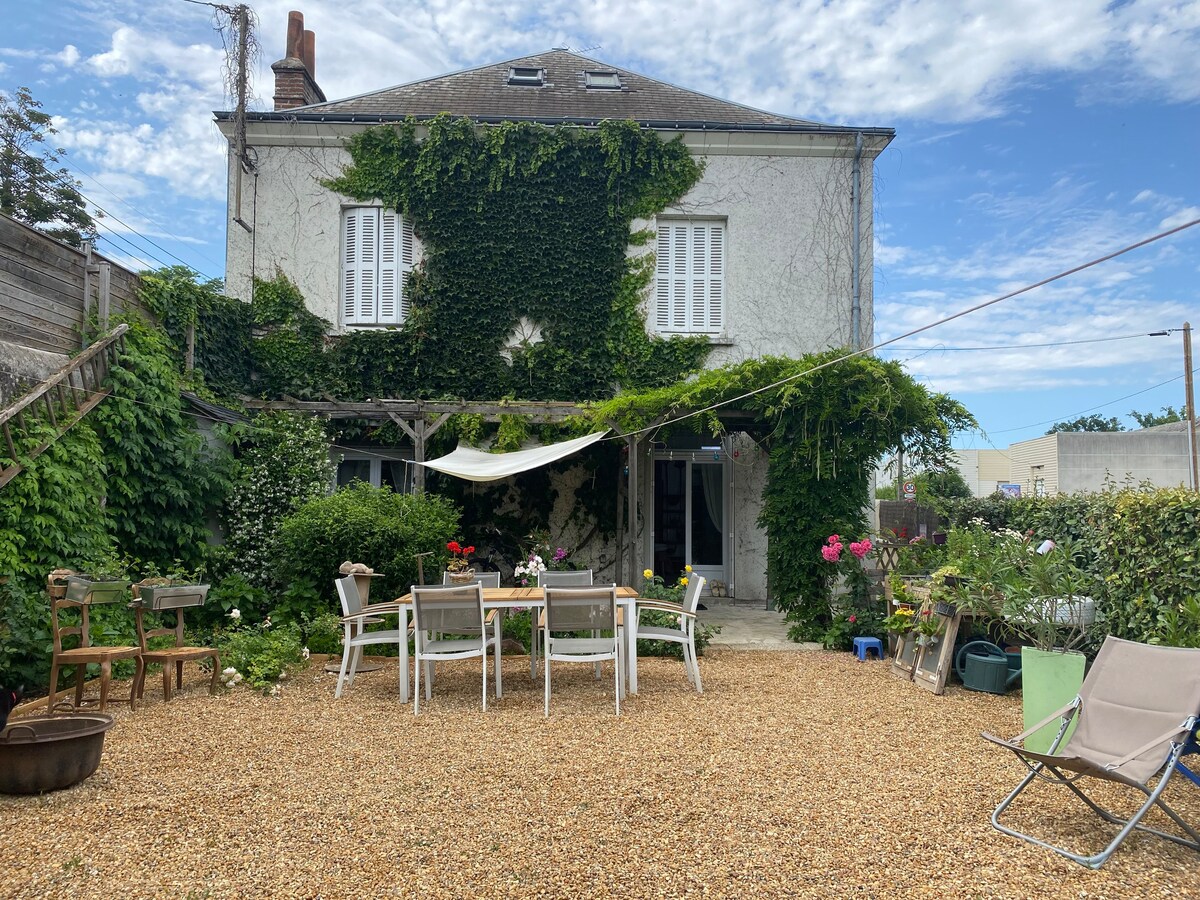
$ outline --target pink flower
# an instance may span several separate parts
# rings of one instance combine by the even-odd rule
[[[827,545],[821,548],[821,552],[824,559],[829,562],[838,562],[840,559],[841,549],[841,545]]]
[[[850,545],[850,552],[858,559],[863,559],[871,550],[873,545],[869,539],[865,539],[860,542],[852,542]]]
[[[853,624],[857,622],[857,617],[854,615],[850,615],[848,618],[848,622]]]
[[[827,543],[831,545],[838,543],[840,540],[840,536],[836,534],[831,534],[827,540]]]

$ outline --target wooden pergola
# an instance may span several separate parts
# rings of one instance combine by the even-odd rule
[[[262,400],[242,397],[246,409],[260,411],[290,411],[333,419],[355,419],[378,423],[394,422],[411,440],[414,452],[414,490],[424,493],[426,449],[428,441],[453,414],[477,415],[487,422],[499,422],[502,416],[522,415],[537,423],[553,424],[586,414],[591,410],[590,405],[564,401],[497,401],[374,399],[359,402],[337,401]],[[625,482],[625,520],[618,516],[616,573],[626,570],[627,583],[634,584],[641,571],[638,550],[638,463],[648,431],[624,435],[628,456],[628,470]],[[739,430],[749,430],[755,421],[754,417],[736,409],[723,409],[717,414]],[[621,430],[615,422],[607,425],[619,436]],[[622,505],[618,490],[618,508]]]

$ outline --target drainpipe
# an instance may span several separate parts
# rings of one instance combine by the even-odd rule
[[[856,350],[862,348],[861,332],[860,263],[861,224],[861,161],[863,145],[863,136],[861,132],[855,132],[855,152],[852,173],[852,194],[851,198],[853,230],[852,239],[852,293],[851,322],[852,330],[852,348]]]

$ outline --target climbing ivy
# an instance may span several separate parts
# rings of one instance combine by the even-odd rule
[[[416,122],[365,130],[347,142],[353,163],[327,186],[361,201],[378,200],[405,213],[424,246],[424,262],[407,283],[411,311],[402,328],[343,338],[336,353],[343,373],[367,369],[367,395],[490,398],[507,395],[530,399],[589,399],[610,397],[617,382],[635,388],[670,383],[697,369],[709,351],[705,339],[650,337],[640,307],[652,271],[645,260],[626,257],[629,244],[646,240],[646,233],[631,236],[632,221],[651,216],[683,196],[699,177],[700,168],[679,139],[668,143],[632,122],[603,122],[596,130],[510,122],[481,129],[468,120],[441,116],[429,123],[419,140]],[[501,352],[522,320],[540,330],[540,340],[520,340],[506,355]]]
[[[251,392],[252,350],[253,344],[251,306],[235,299],[224,297],[220,280],[197,280],[192,270],[181,265],[142,273],[139,295],[156,317],[168,337],[178,371],[183,372],[187,342],[186,333],[188,326],[194,326],[194,365],[196,375],[190,386],[202,390],[206,387],[216,397],[233,398]]]
[[[952,432],[975,424],[964,407],[944,395],[932,394],[906,374],[898,363],[864,356],[838,361],[844,351],[829,351],[795,360],[775,357],[756,359],[706,372],[689,382],[646,392],[624,394],[599,406],[592,415],[596,422],[616,421],[627,432],[643,429],[651,423],[730,401],[753,418],[753,424],[738,423],[739,430],[749,428],[768,454],[768,472],[759,522],[769,536],[767,571],[770,596],[789,615],[796,638],[814,638],[829,625],[830,569],[818,552],[829,533],[860,533],[864,530],[871,472],[882,453],[903,443],[915,460],[932,463],[948,457]],[[719,436],[725,430],[716,410],[689,420],[687,425]]]
[[[227,451],[207,445],[194,420],[185,413],[171,348],[163,333],[135,315],[121,319],[129,326],[119,364],[111,368],[108,379],[113,392],[89,417],[105,451],[111,532],[121,553],[166,570],[177,559],[191,569],[204,564],[209,532],[208,515],[222,503],[228,486],[232,461]]]

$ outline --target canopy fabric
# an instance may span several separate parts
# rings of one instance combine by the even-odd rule
[[[551,463],[577,452],[594,443],[608,433],[606,429],[583,437],[548,445],[504,453],[491,453],[467,447],[458,446],[451,454],[416,464],[470,481],[481,482],[497,480]]]

